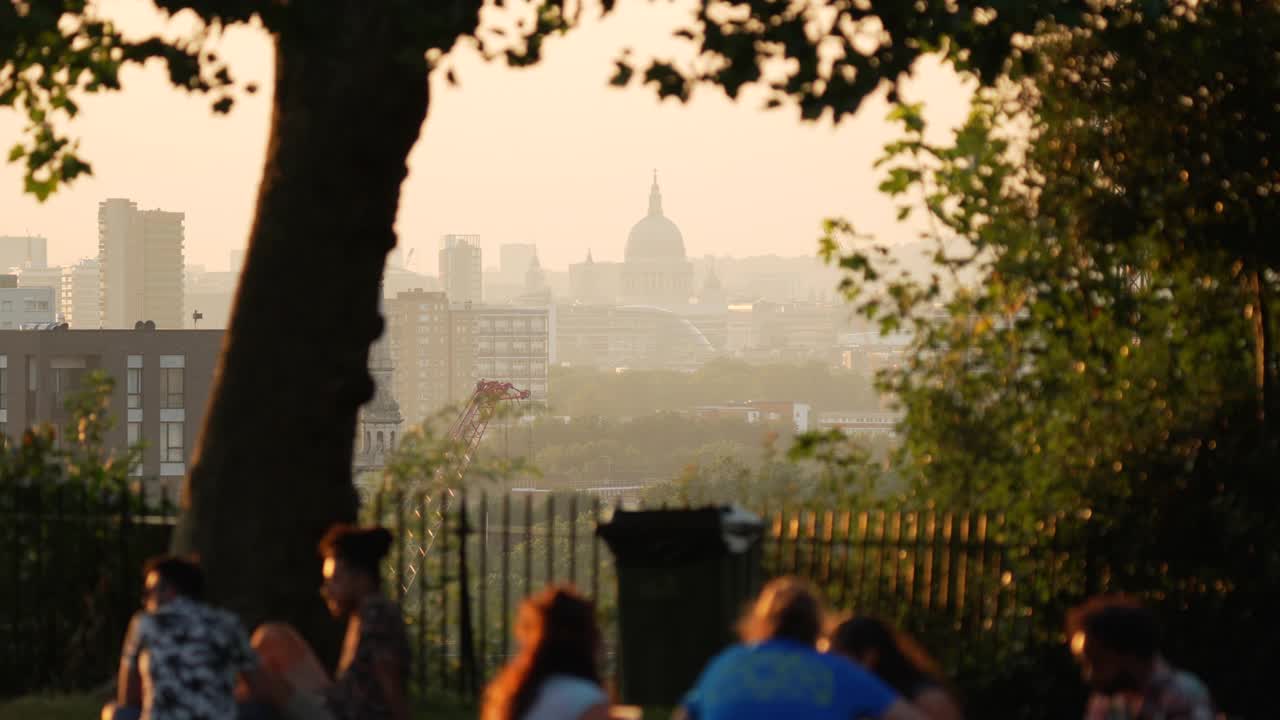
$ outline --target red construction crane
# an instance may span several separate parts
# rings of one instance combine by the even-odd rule
[[[442,489],[445,496],[436,501],[432,495],[422,496],[422,505],[412,509],[418,518],[430,511],[429,506],[435,501],[437,506],[435,522],[425,538],[409,537],[409,549],[413,559],[408,565],[404,588],[407,593],[419,573],[418,563],[425,558],[433,543],[441,515],[447,508],[448,499],[454,494],[451,484],[461,483],[490,421],[501,402],[527,400],[530,396],[529,390],[522,390],[507,382],[481,379],[477,384],[465,407],[451,427],[447,439],[450,445],[460,449],[461,455],[456,462],[443,464],[435,470],[430,490]],[[412,504],[415,493],[409,493],[405,501]]]

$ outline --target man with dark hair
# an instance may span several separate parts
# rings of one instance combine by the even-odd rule
[[[103,708],[102,720],[232,719],[238,715],[234,691],[237,675],[243,676],[252,687],[263,683],[258,660],[238,619],[231,613],[202,604],[203,572],[193,560],[172,556],[152,558],[144,566],[143,609],[134,616],[125,639],[119,670],[117,700]]]
[[[729,648],[713,659],[681,704],[676,716],[693,720],[748,720],[782,718],[798,720],[851,720],[855,718],[874,718],[886,720],[923,720],[923,716],[885,684],[844,657],[819,652],[815,646],[823,626],[824,614],[822,601],[810,585],[797,577],[782,577],[768,583],[738,628],[744,643]]]
[[[1094,689],[1085,716],[1085,720],[1213,720],[1216,715],[1209,693],[1201,681],[1189,673],[1171,667],[1160,655],[1157,624],[1152,614],[1134,599],[1122,596],[1098,596],[1069,612],[1067,627],[1073,653],[1081,663],[1083,678]]]

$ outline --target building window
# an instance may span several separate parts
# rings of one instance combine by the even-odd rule
[[[184,408],[183,397],[184,368],[161,368],[161,409],[175,409]]]
[[[80,370],[68,368],[53,368],[51,372],[50,383],[52,387],[53,405],[55,409],[63,408],[67,400],[80,388]]]
[[[45,312],[49,310],[49,302],[42,300],[33,300],[29,299],[24,301],[24,310],[27,312]]]
[[[138,409],[142,408],[142,402],[141,398],[142,390],[142,372],[141,368],[129,368],[127,371],[127,409]]]
[[[4,300],[6,301],[0,301],[0,312],[12,312],[13,308],[13,304],[12,301]]]
[[[127,442],[130,447],[136,446],[141,440],[141,423],[135,422],[131,422],[127,424]]]
[[[3,410],[7,408],[7,395],[8,391],[7,378],[7,368],[0,365],[0,410]]]
[[[184,423],[178,422],[171,423],[161,423],[161,462],[183,462],[184,438],[183,439]]]

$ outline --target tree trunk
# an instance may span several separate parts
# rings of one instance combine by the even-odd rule
[[[355,520],[357,499],[351,481],[352,447],[358,407],[372,395],[373,385],[366,367],[369,345],[383,330],[377,302],[385,257],[395,243],[393,227],[409,151],[417,138],[428,107],[427,67],[393,18],[360,0],[326,3],[324,12],[297,13],[287,26],[276,29],[276,68],[272,126],[249,246],[202,435],[182,497],[182,514],[175,549],[200,555],[212,600],[239,613],[250,628],[265,620],[292,622],[331,663],[337,657],[337,623],[329,619],[318,596],[321,571],[316,544],[331,523]]]

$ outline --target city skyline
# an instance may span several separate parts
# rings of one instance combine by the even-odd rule
[[[627,230],[642,213],[653,167],[658,169],[670,216],[686,234],[688,256],[813,255],[822,217],[844,214],[885,241],[914,240],[918,228],[896,224],[893,204],[875,190],[880,176],[870,165],[896,131],[885,121],[883,100],[869,101],[857,118],[833,129],[829,122],[802,126],[791,109],[767,113],[749,98],[734,105],[714,92],[698,92],[687,106],[657,101],[649,90],[618,91],[607,86],[613,58],[623,45],[662,49],[672,26],[684,17],[681,7],[623,5],[615,16],[548,43],[546,62],[528,71],[481,63],[470,49],[449,58],[461,84],[452,88],[439,72],[432,77],[433,106],[425,131],[412,156],[397,226],[402,251],[415,250],[413,269],[433,275],[439,237],[452,233],[480,234],[486,258],[495,258],[502,243],[535,243],[543,268],[564,268],[591,253],[600,261],[620,260]],[[187,262],[218,271],[245,242],[261,169],[272,73],[269,43],[263,32],[239,27],[225,34],[219,49],[240,76],[263,86],[256,96],[240,97],[230,117],[213,117],[206,98],[172,92],[158,68],[128,71],[123,93],[85,98],[75,131],[95,172],[42,204],[19,194],[21,168],[9,163],[0,168],[0,183],[11,187],[0,234],[47,236],[52,264],[66,265],[96,254],[96,204],[107,197],[130,197],[146,208],[170,208],[187,214]],[[928,99],[938,133],[963,118],[967,97],[955,76],[930,66],[906,92],[907,98]],[[161,29],[144,2],[114,0],[101,3],[104,12],[138,34]],[[18,133],[23,120],[15,113],[0,113],[0,132]],[[546,101],[574,96],[573,108]],[[154,109],[139,117],[138,105]]]

